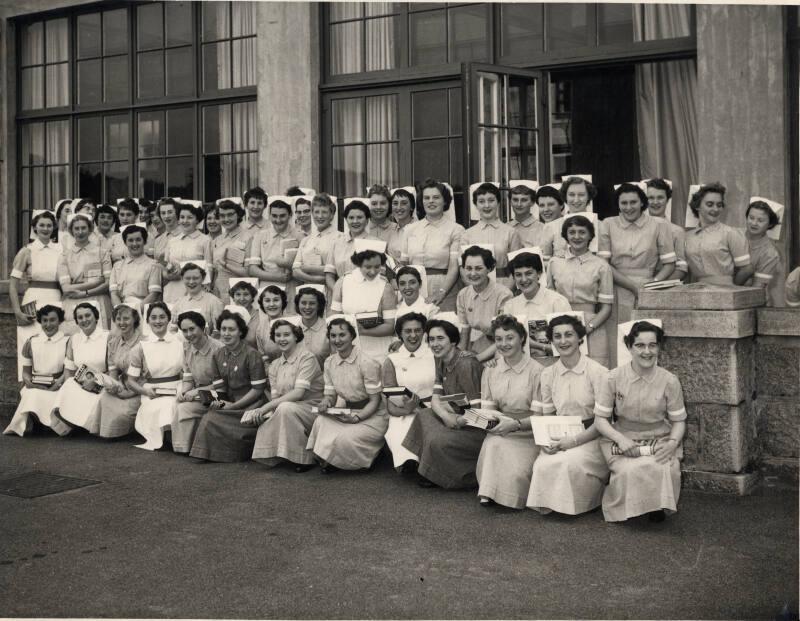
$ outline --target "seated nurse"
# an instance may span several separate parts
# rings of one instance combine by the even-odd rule
[[[767,235],[768,231],[776,227],[780,221],[778,215],[768,203],[764,201],[758,200],[751,202],[746,211],[746,221],[745,236],[748,243],[754,275],[745,284],[749,286],[759,286],[765,289],[767,296],[767,306],[777,306],[784,296],[775,286],[784,272],[784,266],[780,255],[772,241]]]
[[[602,500],[605,521],[615,522],[646,514],[654,521],[662,521],[667,513],[674,513],[677,509],[681,482],[680,461],[683,455],[682,442],[686,429],[686,413],[681,385],[677,377],[658,365],[658,356],[665,339],[662,329],[646,321],[635,322],[624,341],[632,357],[631,362],[610,371],[597,396],[595,407],[595,426],[602,436],[601,449],[611,472],[610,479]],[[617,418],[611,423],[612,412]]]
[[[690,209],[700,222],[697,227],[686,232],[685,241],[685,253],[692,281],[718,285],[744,285],[754,272],[751,262],[747,241],[742,233],[720,221],[725,209],[725,186],[715,182],[701,186],[691,197]]]
[[[560,439],[550,447],[543,447],[533,465],[533,472],[526,505],[541,513],[558,512],[564,514],[575,515],[592,510],[600,506],[609,473],[607,464],[600,449],[599,433],[593,423],[595,398],[602,388],[608,372],[606,368],[581,353],[580,345],[587,334],[583,324],[574,316],[560,315],[549,322],[546,335],[560,356],[556,362],[541,372],[541,398],[535,405],[534,410],[537,415],[552,416],[580,416],[585,429],[577,435]]]
[[[496,425],[487,431],[477,464],[478,494],[481,504],[485,506],[496,503],[515,509],[521,509],[525,507],[530,486],[534,461],[539,453],[534,441],[529,418],[535,414],[534,409],[540,400],[540,377],[543,367],[527,355],[525,348],[528,337],[528,329],[510,315],[501,315],[492,322],[491,331],[496,348],[501,357],[495,366],[484,370],[481,388],[481,408],[500,411],[495,417]]]
[[[20,401],[10,423],[3,433],[7,435],[16,434],[21,436],[32,430],[34,420],[51,429],[60,435],[64,435],[70,431],[70,427],[51,415],[58,393],[65,379],[64,374],[65,357],[68,338],[59,330],[64,318],[64,310],[56,304],[46,304],[37,309],[36,317],[42,331],[28,338],[23,345],[21,355],[23,386],[20,392]]]

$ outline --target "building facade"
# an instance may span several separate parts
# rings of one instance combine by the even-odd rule
[[[690,184],[718,180],[729,188],[727,223],[742,227],[749,195],[765,196],[787,205],[779,247],[790,265],[798,263],[798,28],[796,8],[778,6],[482,3],[95,2],[21,0],[4,3],[0,33],[2,131],[0,177],[0,279],[7,277],[14,254],[26,239],[31,210],[51,207],[61,197],[90,197],[106,203],[128,195],[153,199],[168,195],[208,201],[238,193],[257,183],[274,195],[294,184],[325,190],[340,197],[362,195],[369,184],[410,185],[432,175],[453,184],[462,222],[469,218],[465,193],[472,181],[527,179],[548,183],[570,173],[589,173],[600,190],[595,206],[602,216],[611,214],[609,199],[615,183],[661,175],[674,181],[673,220],[682,223]]]

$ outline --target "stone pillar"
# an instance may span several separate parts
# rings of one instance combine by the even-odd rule
[[[756,414],[754,407],[756,307],[764,305],[765,297],[761,288],[721,287],[694,284],[663,291],[644,291],[640,294],[639,309],[634,311],[633,318],[661,318],[668,341],[660,357],[659,364],[676,375],[681,381],[688,415],[686,436],[684,440],[683,485],[687,488],[738,494],[748,494],[759,480],[754,468],[758,453]]]
[[[727,188],[725,222],[733,227],[743,227],[748,198],[755,195],[771,198],[790,208],[788,187],[789,147],[785,109],[787,105],[787,66],[785,36],[785,7],[774,5],[697,4],[696,8],[697,30],[697,54],[698,182],[721,181]],[[799,232],[789,230],[797,216],[786,212],[781,239],[776,245],[787,266],[792,244]],[[783,278],[775,286],[782,291]]]
[[[774,476],[796,487],[798,483],[798,458],[800,454],[800,310],[790,309],[762,308],[758,310],[756,354],[756,386],[757,396],[756,405],[760,419],[759,438],[763,450],[762,471],[766,476]]]
[[[15,318],[9,302],[7,282],[0,282],[0,433],[10,421],[16,408],[19,399],[17,375],[16,328]]]
[[[319,102],[318,85],[320,80],[318,4],[305,2],[257,2],[257,90],[259,134],[259,183],[271,194],[283,194],[289,185],[298,184],[319,189],[319,133]]]

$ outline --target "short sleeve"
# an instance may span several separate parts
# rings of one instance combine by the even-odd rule
[[[532,404],[531,410],[538,415],[551,415],[555,414],[555,407],[552,396],[552,384],[556,373],[550,370],[555,367],[551,366],[544,370],[540,376],[540,395],[539,399],[535,399]]]
[[[455,225],[452,230],[451,234],[450,245],[450,256],[458,256],[461,254],[460,249],[461,244],[464,233],[464,228],[460,225]]]
[[[381,369],[380,365],[377,361],[362,353],[359,357],[359,367],[362,375],[365,391],[370,395],[382,393]]]
[[[491,386],[491,377],[493,373],[493,369],[490,369],[483,374],[481,381],[481,407],[488,409],[497,409],[497,401],[492,393]]]
[[[330,245],[326,252],[324,257],[322,257],[325,274],[329,274],[336,275],[336,257],[338,245],[338,240]]]
[[[775,275],[780,269],[781,260],[777,252],[771,252],[760,261],[754,265],[755,272],[754,275],[754,280],[768,285],[773,280]]]
[[[150,267],[148,279],[148,291],[152,293],[153,292],[162,292],[161,277],[161,271],[158,265],[154,263]]]
[[[443,365],[437,360],[435,363],[435,379],[432,394],[440,396],[444,394],[443,385]]]
[[[17,254],[14,259],[10,276],[17,279],[22,279],[29,272],[31,252],[29,247],[23,247]]]
[[[612,254],[612,248],[610,232],[610,222],[606,226],[598,227],[598,250],[597,255],[607,261],[611,260]]]
[[[213,365],[212,363],[214,380],[212,383],[215,388],[224,392],[227,386],[227,383],[223,375],[219,358],[217,354],[221,352],[219,349],[218,352],[215,352],[212,357]]]
[[[257,351],[249,348],[246,354],[246,359],[250,380],[251,387],[255,389],[263,388],[268,380],[265,372],[263,363]]]
[[[785,283],[785,292],[787,305],[791,307],[800,307],[800,268],[797,268],[791,272]]]
[[[501,292],[498,296],[497,305],[495,310],[495,314],[498,315],[502,313],[505,305],[514,297],[512,292],[507,289]]]
[[[253,266],[260,267],[262,264],[262,259],[260,255],[260,250],[262,242],[263,232],[260,232],[253,236],[250,245],[250,249],[245,260],[245,266]]]
[[[273,399],[278,397],[277,384],[277,374],[278,364],[270,364],[267,374],[269,381],[270,391],[270,395]]]
[[[741,268],[749,265],[751,261],[748,243],[744,235],[736,229],[730,228],[728,231],[728,243],[734,265]]]
[[[471,287],[468,286],[463,288],[458,292],[456,300],[456,312],[459,322],[463,326],[468,326],[468,319],[466,313],[466,304],[465,297],[470,291]]]
[[[330,310],[334,313],[342,313],[342,295],[343,279],[336,280],[331,298],[330,306]]]
[[[31,337],[24,342],[21,352],[20,359],[23,367],[33,367],[32,356],[32,352]]]
[[[607,376],[605,381],[600,384],[600,391],[595,393],[595,402],[594,413],[596,417],[607,418],[611,418],[615,403],[616,379],[616,372],[610,372]]]
[[[324,390],[324,395],[336,397],[337,393],[334,385],[332,376],[330,370],[331,358],[327,358],[325,362],[323,368]]]
[[[600,265],[599,273],[597,299],[598,303],[614,304],[614,291],[613,272],[608,264]]]
[[[294,384],[294,388],[306,390],[310,389],[313,381],[320,373],[319,366],[315,356],[309,352],[308,355],[304,355],[298,366],[296,378]]]
[[[398,383],[396,375],[396,370],[393,361],[388,357],[383,361],[382,374],[383,387],[397,387]]]
[[[182,380],[187,382],[192,381],[193,377],[189,364],[188,344],[184,344],[184,349],[183,361],[182,370]]]
[[[670,227],[669,223],[665,220],[658,219],[657,224],[657,248],[660,260],[662,264],[676,263],[676,255]]]
[[[142,371],[144,367],[144,354],[142,344],[138,343],[131,351],[127,373],[128,376],[137,379],[142,375]]]
[[[678,422],[686,420],[687,414],[684,403],[682,388],[677,377],[671,374],[666,384],[665,391],[665,395],[667,410],[667,417],[672,422]]]

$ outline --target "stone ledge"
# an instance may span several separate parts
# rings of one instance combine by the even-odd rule
[[[661,319],[663,323],[663,329],[668,337],[690,337],[735,339],[753,336],[756,332],[756,309],[699,311],[684,309],[635,309],[632,314],[632,319],[636,319],[652,317]]]
[[[735,474],[726,474],[703,471],[682,471],[682,488],[691,490],[742,496],[751,494],[756,488],[760,481],[760,473],[755,472]]]
[[[710,471],[718,473],[739,473],[745,471],[760,454],[760,446],[757,441],[758,417],[759,411],[753,409],[746,401],[734,406],[704,403],[687,403],[687,429],[683,444],[684,452],[683,468],[692,471]]]
[[[800,477],[800,460],[791,458],[784,458],[770,457],[762,460],[760,471],[764,479],[771,478],[775,478],[778,482],[789,485],[796,489],[798,488],[798,481]]]
[[[800,337],[800,309],[786,308],[759,308],[757,311],[757,334],[762,335],[787,336],[796,336]]]
[[[753,308],[765,305],[766,299],[764,290],[759,287],[748,287],[709,285],[702,283],[687,284],[664,290],[653,291],[641,290],[639,294],[638,309],[649,309],[680,310],[684,309],[699,310],[735,310]]]

